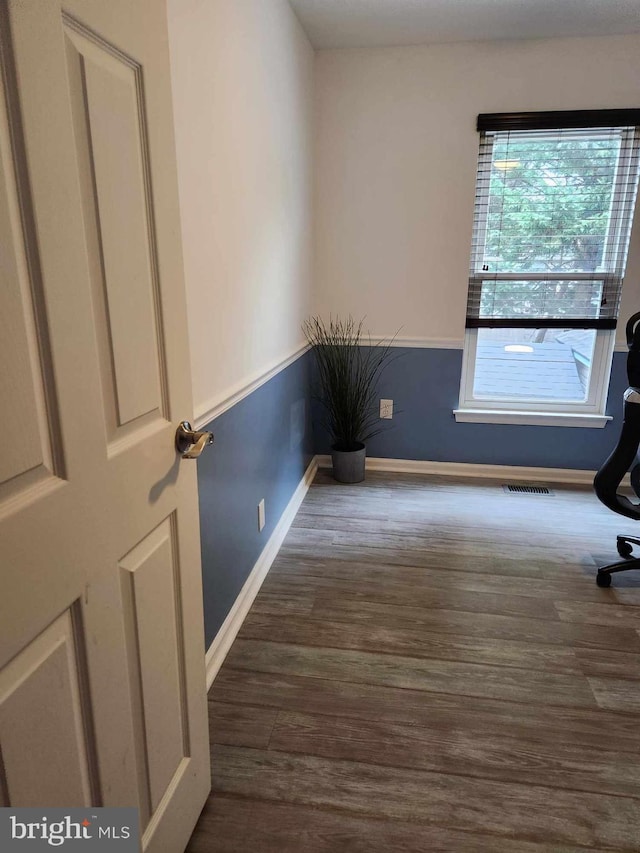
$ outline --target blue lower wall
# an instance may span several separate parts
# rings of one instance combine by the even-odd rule
[[[198,462],[198,477],[206,643],[208,647],[222,624],[303,475],[313,455],[309,392],[309,357],[307,353],[205,427],[216,435],[213,452],[204,453]],[[261,533],[257,526],[257,505],[263,497],[266,505],[266,525]]]
[[[562,427],[456,423],[453,412],[458,403],[463,350],[427,348],[404,348],[393,350],[398,357],[386,369],[379,384],[379,397],[393,399],[396,411],[391,428],[367,442],[367,456],[375,457],[454,462],[566,468],[596,470],[615,445],[621,424],[622,394],[627,386],[625,353],[615,353],[606,412],[615,418],[602,429]],[[329,453],[329,443],[327,434],[319,425],[318,409],[314,408],[315,447],[317,453]]]
[[[214,453],[205,453],[198,463],[206,644],[208,648],[226,617],[313,456],[329,452],[329,439],[320,426],[320,411],[310,403],[313,386],[313,354],[307,353],[207,426],[215,435]],[[457,406],[462,362],[462,350],[423,348],[404,348],[393,351],[399,356],[390,364],[379,385],[379,397],[393,399],[397,411],[390,429],[369,441],[366,452],[373,457],[596,470],[615,444],[621,427],[622,395],[627,386],[625,353],[615,353],[607,409],[615,419],[602,429],[456,423],[452,411]],[[259,534],[257,527],[257,505],[263,497],[266,503],[266,528]]]

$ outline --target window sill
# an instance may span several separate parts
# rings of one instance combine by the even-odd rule
[[[546,412],[481,409],[459,408],[453,410],[456,422],[469,423],[504,424],[522,425],[603,428],[607,422],[613,420],[611,416],[595,414],[577,413]]]

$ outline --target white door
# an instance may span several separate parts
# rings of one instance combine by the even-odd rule
[[[184,848],[210,788],[197,495],[195,461],[178,459],[174,447],[175,426],[192,412],[164,0],[65,0],[63,11],[58,0],[0,0],[2,63],[0,97],[0,804],[18,806],[138,805],[145,851],[176,853]]]

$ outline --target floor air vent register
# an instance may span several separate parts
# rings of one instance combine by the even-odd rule
[[[521,494],[538,495],[553,496],[554,492],[545,486],[532,485],[514,484],[505,484],[502,489],[509,494]]]

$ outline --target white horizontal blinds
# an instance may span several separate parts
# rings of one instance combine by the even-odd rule
[[[529,127],[535,116],[552,116],[558,122],[558,114],[521,114],[529,118],[524,129],[502,128],[481,130],[467,315],[467,327],[552,327],[615,328],[637,187],[639,138],[637,126]],[[640,111],[618,111],[634,119],[640,122]]]

